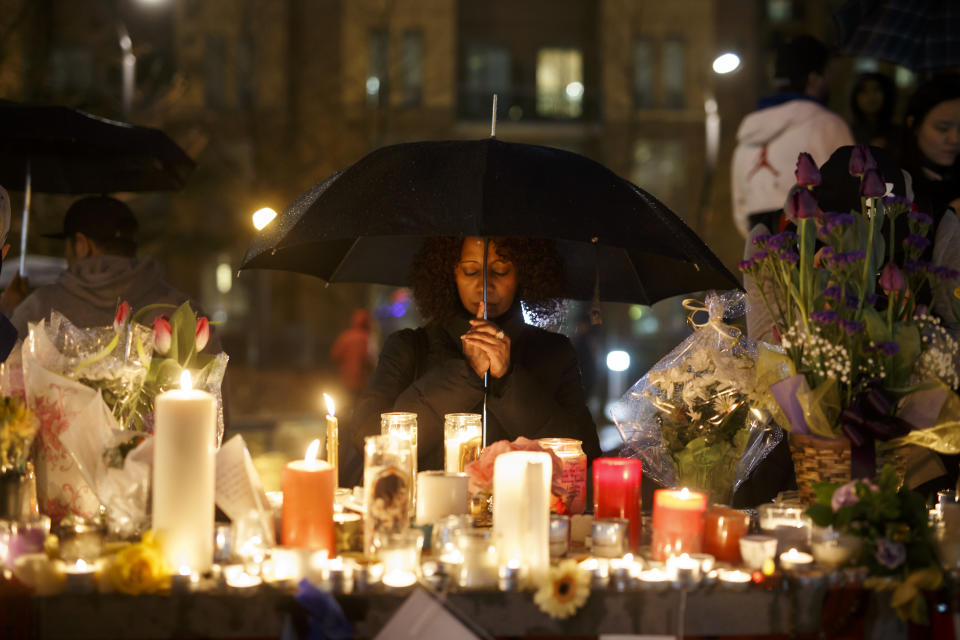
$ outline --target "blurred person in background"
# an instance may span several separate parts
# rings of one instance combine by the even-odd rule
[[[362,308],[358,308],[352,313],[350,326],[338,335],[330,351],[330,359],[339,366],[341,380],[353,401],[366,386],[373,371],[372,351],[370,347],[372,333],[371,329],[372,319],[370,312]]]
[[[9,196],[6,190],[0,185],[0,268],[10,249],[7,239],[11,224],[11,209]],[[18,334],[16,329],[5,314],[0,309],[0,362],[5,361],[12,350],[18,339]]]
[[[860,74],[857,78],[852,89],[850,105],[852,117],[851,128],[856,143],[885,148],[895,146],[899,140],[899,128],[892,120],[897,101],[897,93],[893,80],[882,73],[871,72]]]
[[[744,239],[753,227],[762,222],[773,233],[778,232],[781,210],[790,189],[795,183],[794,171],[799,152],[808,152],[819,167],[837,147],[853,144],[853,136],[844,120],[822,104],[827,93],[826,70],[829,57],[826,45],[811,36],[801,35],[779,47],[776,53],[774,82],[777,92],[760,100],[755,111],[747,115],[740,124],[731,169],[734,223]]]

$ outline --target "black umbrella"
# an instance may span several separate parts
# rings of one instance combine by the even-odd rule
[[[252,241],[240,268],[280,269],[315,275],[329,282],[364,282],[403,286],[408,283],[409,264],[424,238],[438,236],[516,237],[523,236],[556,239],[569,283],[568,298],[649,304],[672,295],[713,288],[736,288],[740,284],[692,230],[656,198],[585,156],[553,148],[489,140],[403,143],[379,149],[306,191]]]
[[[853,56],[872,57],[891,62],[916,70],[934,70],[960,65],[960,4],[955,0],[849,0],[834,15],[838,30],[839,54]]]
[[[0,183],[10,188],[24,184],[24,218],[21,234],[21,272],[28,224],[30,195],[32,191],[46,193],[69,194],[172,190],[182,188],[195,165],[182,149],[160,130],[109,120],[63,106],[23,104],[0,99]]]

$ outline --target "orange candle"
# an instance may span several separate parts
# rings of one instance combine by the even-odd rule
[[[706,508],[706,494],[685,489],[673,490],[660,489],[655,491],[652,519],[652,530],[651,551],[654,559],[662,561],[671,556],[686,553],[700,553],[702,544],[703,522],[703,514]]]
[[[284,546],[326,549],[330,558],[336,553],[333,511],[335,488],[335,472],[333,467],[326,462],[316,459],[320,440],[313,440],[304,459],[290,462],[282,470],[282,480],[283,499],[281,525],[281,539]]]
[[[712,506],[704,513],[703,538],[703,551],[714,556],[716,560],[739,564],[741,559],[739,542],[740,538],[748,534],[750,521],[749,515],[742,511],[723,506]]]

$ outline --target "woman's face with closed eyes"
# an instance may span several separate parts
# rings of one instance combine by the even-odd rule
[[[511,261],[498,253],[496,242],[491,240],[488,245],[487,266],[487,317],[494,318],[500,316],[510,308],[514,301],[518,284],[516,269]],[[475,316],[483,299],[482,269],[483,261],[483,239],[469,236],[463,242],[460,260],[455,267],[455,277],[460,298],[464,307],[470,314]]]

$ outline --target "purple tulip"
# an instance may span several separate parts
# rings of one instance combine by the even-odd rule
[[[868,169],[876,169],[877,165],[869,149],[866,145],[856,145],[852,151],[849,162],[848,169],[851,176],[858,177],[862,176]]]
[[[903,543],[889,541],[885,538],[877,538],[877,548],[875,556],[878,563],[890,569],[894,569],[903,564],[906,559],[906,551]]]
[[[801,186],[817,186],[821,184],[821,174],[815,162],[809,153],[801,152],[798,157],[795,173],[797,184]]]
[[[868,169],[863,175],[860,186],[860,196],[867,198],[882,197],[886,192],[886,185],[882,176],[878,169]]]
[[[818,214],[818,206],[816,200],[811,192],[804,188],[793,190],[788,199],[787,208],[790,219],[804,219],[814,217]]]
[[[885,265],[881,271],[879,279],[879,283],[882,289],[887,293],[901,291],[904,286],[904,278],[902,273],[894,262],[890,261]]]

